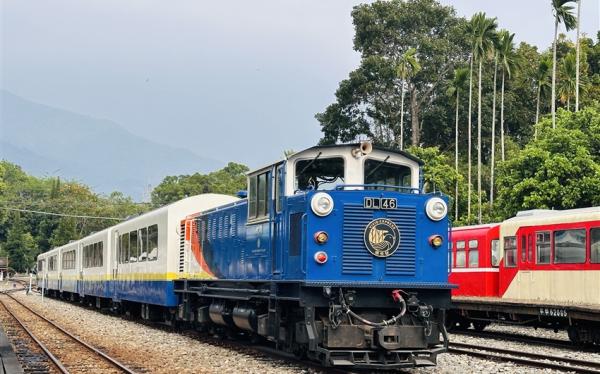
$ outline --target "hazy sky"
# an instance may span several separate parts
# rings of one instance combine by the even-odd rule
[[[349,12],[360,1],[341,0],[267,1],[129,0],[1,0],[1,65],[0,87],[31,100],[84,114],[116,121],[131,131],[153,140],[183,147],[225,162],[233,160],[255,167],[280,158],[284,149],[300,149],[314,145],[320,137],[320,128],[313,116],[332,102],[338,84],[358,63],[359,57],[352,49],[353,29]],[[445,4],[453,5],[459,14],[468,17],[480,9],[497,18],[500,25],[516,33],[516,38],[546,49],[552,41],[553,23],[549,0],[440,0]],[[595,37],[600,21],[599,0],[583,0],[582,30]]]

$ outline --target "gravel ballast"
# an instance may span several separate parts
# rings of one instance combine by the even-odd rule
[[[43,300],[37,292],[26,296],[24,292],[15,292],[15,296],[46,316],[93,345],[99,348],[140,372],[157,373],[258,373],[262,374],[277,373],[326,373],[324,371],[262,355],[249,350],[224,346],[210,339],[196,338],[127,320],[121,317],[105,314],[73,304],[45,297]],[[397,371],[401,373],[550,373],[554,371],[531,368],[461,355],[443,354],[438,357],[438,366],[434,368],[421,368]],[[600,354],[594,354],[535,346],[528,346],[524,344],[450,334],[451,341],[497,346],[505,348],[527,350],[582,359],[592,359],[600,361]],[[535,334],[535,330],[528,328],[511,328],[511,332],[526,334]],[[506,330],[506,326],[489,326],[490,329]]]

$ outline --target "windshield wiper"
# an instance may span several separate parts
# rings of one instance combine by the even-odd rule
[[[297,176],[299,176],[304,173],[307,169],[315,163],[320,156],[321,156],[322,152],[319,152],[315,158],[309,162],[298,174],[297,172]]]
[[[378,164],[374,169],[369,172],[369,174],[364,177],[364,180],[368,179],[368,177],[369,177],[383,165],[390,157],[389,154],[385,159]]]

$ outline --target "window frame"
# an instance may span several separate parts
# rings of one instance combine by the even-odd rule
[[[559,229],[553,230],[552,235],[552,263],[556,265],[576,265],[585,264],[587,261],[587,247],[588,243],[587,234],[587,230],[584,228],[567,228],[563,229]],[[556,236],[558,232],[565,232],[567,231],[583,231],[584,235],[583,251],[584,257],[582,262],[556,262],[557,257]]]
[[[266,169],[249,177],[248,187],[249,185],[248,197],[248,224],[263,222],[268,220],[270,215],[272,198],[271,193],[272,173],[272,169]]]
[[[553,257],[552,252],[553,245],[552,244],[552,239],[553,235],[551,230],[543,230],[539,231],[535,231],[535,265],[551,265]],[[547,254],[548,258],[547,262],[540,262],[540,241],[538,239],[538,235],[548,235],[548,241],[542,241],[541,244],[548,245],[548,252]]]
[[[372,161],[376,162],[381,163],[383,162],[382,167],[386,164],[407,168],[409,174],[404,174],[402,178],[399,178],[399,184],[395,186],[406,188],[413,188],[413,166],[403,163],[395,162],[383,159],[368,157],[363,160],[362,165],[362,176],[363,184],[368,184],[366,180],[367,162]],[[385,190],[391,190],[395,191],[398,190],[402,191],[402,189],[389,188],[385,188]],[[408,184],[405,184],[404,181],[407,176],[409,179]],[[383,185],[395,185],[393,184],[388,184],[387,182]],[[372,184],[379,184],[377,183],[369,183]]]
[[[589,260],[591,264],[600,264],[600,226],[596,227],[590,227],[589,234],[590,255]],[[598,251],[598,255],[596,257],[596,261],[593,261],[593,253],[592,251],[593,249],[595,243],[597,246]],[[596,230],[598,232],[597,241],[596,243],[594,242],[593,231],[595,234]]]
[[[466,268],[468,267],[467,258],[466,241],[463,240],[455,241],[456,251],[454,266],[456,268]],[[459,265],[459,252],[464,256],[463,260],[462,265]],[[463,246],[459,246],[459,243],[463,244],[461,245]]]
[[[293,174],[291,180],[291,188],[293,188],[293,191],[302,191],[298,187],[297,182],[298,178],[297,171],[297,167],[299,162],[308,161],[314,160],[317,155],[314,155],[314,157],[307,157],[295,160],[293,164],[292,171]],[[341,159],[343,166],[343,184],[345,184],[348,179],[348,171],[347,166],[348,168],[346,157],[341,154],[336,155],[331,155],[317,158],[319,160],[334,159]],[[326,189],[321,190],[317,189],[316,191],[331,191]],[[364,164],[363,169],[364,171]],[[364,179],[364,172],[363,177]]]
[[[470,268],[478,268],[479,266],[479,240],[477,239],[469,239],[467,244],[468,246],[468,253],[466,257],[467,259],[467,267]],[[477,262],[474,267],[471,262],[471,257],[472,259],[471,252],[476,253],[477,261]],[[475,246],[472,246],[473,242],[475,243]]]
[[[518,260],[519,260],[518,253],[518,240],[516,234],[512,236],[507,236],[503,237],[504,261],[504,268],[517,268]],[[508,259],[508,255],[509,251],[513,254],[513,263],[509,265]],[[513,242],[514,240],[514,245],[509,248],[507,244],[508,241]]]

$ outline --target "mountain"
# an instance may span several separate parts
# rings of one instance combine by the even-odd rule
[[[50,176],[59,175],[64,179],[73,179],[91,186],[93,190],[102,193],[109,193],[116,190],[131,196],[138,201],[148,192],[148,185],[156,186],[166,175],[177,175],[198,172],[205,173],[224,166],[223,162],[199,156],[191,151],[154,142],[128,131],[115,122],[99,119],[36,103],[0,89],[0,158],[20,165],[24,170],[38,176]],[[175,124],[164,124],[170,126]]]

